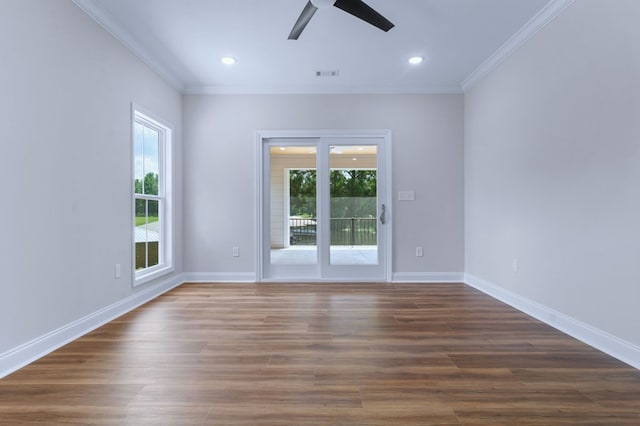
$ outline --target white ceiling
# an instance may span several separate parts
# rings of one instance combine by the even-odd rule
[[[364,0],[368,4],[395,24],[395,28],[386,33],[334,7],[319,9],[297,41],[286,39],[307,0],[73,0],[168,81],[185,93],[461,93],[461,83],[535,17],[540,15],[551,0]],[[339,76],[332,78],[315,76],[317,70],[339,70]],[[422,55],[426,60],[416,67],[407,63],[408,57]],[[238,58],[234,66],[222,65],[220,58],[227,55]]]

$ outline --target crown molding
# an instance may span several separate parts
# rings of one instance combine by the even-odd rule
[[[96,0],[72,0],[78,7],[108,32],[170,85],[185,95],[211,95],[234,94],[462,94],[463,90],[459,85],[443,86],[408,87],[383,87],[373,86],[369,87],[349,86],[319,86],[315,85],[297,86],[292,85],[255,87],[245,85],[231,86],[186,86],[177,75],[157,61],[131,34],[115,21],[111,15],[101,7]]]
[[[95,21],[122,44],[170,85],[182,93],[184,90],[184,85],[176,75],[158,62],[137,42],[133,36],[120,25],[116,23],[112,16],[108,13],[94,0],[72,0],[80,9]]]
[[[464,93],[466,92],[514,53],[518,50],[531,38],[539,31],[561,14],[568,7],[576,1],[574,0],[552,0],[533,17],[517,32],[506,42],[470,74],[460,85]]]
[[[541,29],[558,16],[576,0],[552,0],[532,18],[515,34],[458,85],[442,86],[402,87],[387,87],[373,86],[369,87],[347,86],[332,87],[326,86],[293,86],[253,87],[241,85],[237,86],[186,86],[177,75],[159,62],[140,45],[133,36],[120,25],[94,0],[72,0],[80,9],[95,21],[170,85],[185,95],[228,94],[462,94],[470,90],[473,86],[514,53]]]
[[[242,86],[186,86],[182,92],[186,95],[235,95],[239,94],[246,95],[292,94],[406,94],[462,94],[463,92],[461,87],[457,85],[447,86],[403,87],[353,86],[314,86],[310,85],[296,86],[292,85],[284,86],[273,86],[255,87]]]

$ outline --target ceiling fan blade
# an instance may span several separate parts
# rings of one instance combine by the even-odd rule
[[[317,7],[312,4],[311,1],[308,1],[305,7],[294,25],[288,38],[290,40],[297,40],[302,32],[309,22],[317,10]]]
[[[334,6],[368,23],[386,32],[393,28],[394,24],[392,23],[361,0],[336,0]]]

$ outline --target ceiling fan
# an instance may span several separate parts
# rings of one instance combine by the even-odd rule
[[[327,7],[332,5],[372,25],[386,32],[393,28],[394,24],[392,23],[361,0],[308,0],[308,1],[302,12],[294,25],[288,38],[290,40],[297,40],[315,13],[319,8]]]

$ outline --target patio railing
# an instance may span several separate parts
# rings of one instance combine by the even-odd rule
[[[330,223],[330,231],[331,245],[348,245],[352,246],[371,245],[377,245],[377,229],[376,218],[331,218]],[[290,218],[290,245],[317,245],[317,230],[315,218]]]

